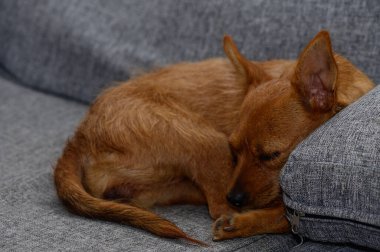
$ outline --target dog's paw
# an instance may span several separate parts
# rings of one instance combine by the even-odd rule
[[[238,214],[230,214],[228,215],[223,215],[215,221],[212,228],[213,230],[213,239],[214,241],[218,241],[232,238],[239,237],[240,233],[238,221]]]

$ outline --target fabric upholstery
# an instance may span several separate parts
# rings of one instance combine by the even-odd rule
[[[290,252],[350,252],[371,251],[371,250],[361,247],[354,246],[346,244],[340,245],[333,244],[329,243],[320,243],[311,241],[307,241],[302,244],[298,246],[293,247]]]
[[[278,58],[296,58],[300,51],[320,29],[329,29],[335,50],[349,58],[378,83],[380,79],[380,61],[376,58],[380,53],[380,34],[378,30],[380,6],[376,0],[349,0],[337,1],[315,0],[308,1],[296,0],[287,1],[277,0],[244,0],[240,1],[222,0],[195,1],[157,0],[146,1],[134,0],[115,0],[111,1],[95,0],[13,0],[0,2],[0,65],[16,78],[19,82],[29,86],[84,101],[89,102],[107,85],[112,85],[113,81],[125,80],[135,74],[171,63],[204,59],[208,57],[224,56],[221,44],[223,34],[227,33],[233,36],[242,52],[250,59],[260,60]]]
[[[348,58],[370,76],[376,83],[380,82],[379,40],[380,6],[376,0],[355,1],[299,0],[243,0],[239,1],[223,0],[194,1],[156,0],[147,1],[131,0],[104,1],[100,0],[0,0],[0,210],[0,251],[55,251],[59,250],[84,251],[314,251],[360,251],[362,248],[344,244],[328,244],[317,241],[352,242],[361,245],[369,239],[370,247],[374,245],[372,237],[378,234],[378,203],[379,183],[374,182],[378,172],[378,144],[379,129],[378,116],[379,92],[375,91],[366,99],[343,112],[307,140],[295,151],[282,175],[286,203],[294,209],[323,216],[342,218],[347,222],[354,221],[354,225],[341,223],[326,225],[313,219],[302,219],[300,229],[302,235],[314,239],[294,248],[298,241],[293,235],[265,235],[216,243],[211,242],[210,220],[205,207],[185,206],[154,209],[160,214],[176,223],[189,234],[210,244],[210,248],[199,248],[180,242],[158,238],[140,230],[124,225],[83,218],[69,213],[57,199],[52,180],[52,168],[67,139],[72,133],[87,109],[83,104],[52,96],[52,94],[88,103],[105,87],[151,69],[176,62],[200,60],[209,57],[223,56],[221,41],[224,33],[232,35],[243,53],[250,59],[296,58],[299,52],[320,29],[328,29],[331,33],[334,49]],[[362,226],[377,228],[365,238]],[[348,173],[346,168],[358,166],[361,170]],[[19,85],[28,86],[37,92]],[[311,169],[315,164],[319,169]]]
[[[306,213],[306,217],[302,217],[299,229],[300,234],[315,240],[344,243],[351,242],[363,246],[380,249],[380,243],[380,95],[380,86],[377,87],[357,102],[346,108],[317,130],[297,147],[290,157],[282,172],[281,182],[284,193],[284,199],[287,206],[300,212]]]

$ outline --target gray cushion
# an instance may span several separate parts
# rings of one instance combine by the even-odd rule
[[[240,48],[251,59],[295,58],[308,41],[321,29],[330,29],[335,50],[345,55],[372,77],[376,82],[380,82],[380,62],[376,56],[380,54],[380,39],[379,20],[380,6],[376,0],[313,1],[291,0],[244,0],[240,1],[218,0],[199,1],[153,0],[148,2],[139,0],[115,0],[111,1],[95,0],[51,0],[47,1],[33,0],[10,0],[0,2],[0,64],[21,83],[43,90],[89,102],[106,86],[117,80],[124,80],[136,73],[154,67],[185,60],[198,60],[208,57],[223,56],[221,41],[224,32],[233,35]]]
[[[79,104],[27,89],[0,78],[0,175],[0,251],[60,251],[64,250],[77,251],[199,251],[209,250],[220,251],[232,251],[249,245],[252,251],[287,251],[297,243],[291,235],[265,235],[244,239],[239,239],[216,243],[212,242],[211,223],[206,207],[194,206],[181,206],[156,209],[155,211],[176,223],[189,234],[210,244],[210,248],[201,248],[181,242],[160,238],[126,225],[83,218],[69,213],[58,200],[53,183],[52,168],[63,148],[65,141],[72,133],[87,109],[87,107]]]
[[[372,248],[380,249],[380,86],[377,87],[357,102],[351,105],[339,113],[324,125],[315,131],[311,136],[301,143],[291,155],[282,172],[281,179],[285,202],[288,207],[306,215],[300,217],[300,224],[298,228],[299,235],[320,241],[324,241],[345,243],[349,242]]]
[[[309,241],[305,242],[292,248],[290,252],[362,252],[364,251],[369,252],[369,250],[365,248],[356,246],[353,246],[348,244],[344,244],[339,246],[335,244],[325,243],[321,243]]]

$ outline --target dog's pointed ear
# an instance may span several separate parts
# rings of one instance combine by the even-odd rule
[[[307,107],[311,109],[312,111],[325,112],[331,111],[334,107],[336,102],[335,87],[338,72],[337,65],[335,61],[332,49],[330,37],[328,31],[320,31],[315,37],[300,54],[291,82],[301,96]]]
[[[261,67],[245,58],[239,51],[231,36],[225,34],[224,38],[223,45],[225,53],[234,67],[237,73],[240,80],[245,84],[250,84],[257,85],[261,82],[268,78],[267,76]]]

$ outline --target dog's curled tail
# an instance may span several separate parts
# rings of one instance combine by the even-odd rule
[[[203,242],[190,237],[174,224],[167,220],[160,217],[152,212],[133,206],[106,200],[94,197],[85,190],[82,183],[82,169],[78,167],[79,161],[77,151],[72,142],[68,142],[62,156],[58,161],[54,173],[54,177],[57,193],[62,202],[67,206],[69,210],[79,215],[93,218],[97,218],[122,223],[129,224],[135,227],[141,228],[156,235],[167,238],[179,239],[183,239],[202,246],[208,246]]]

